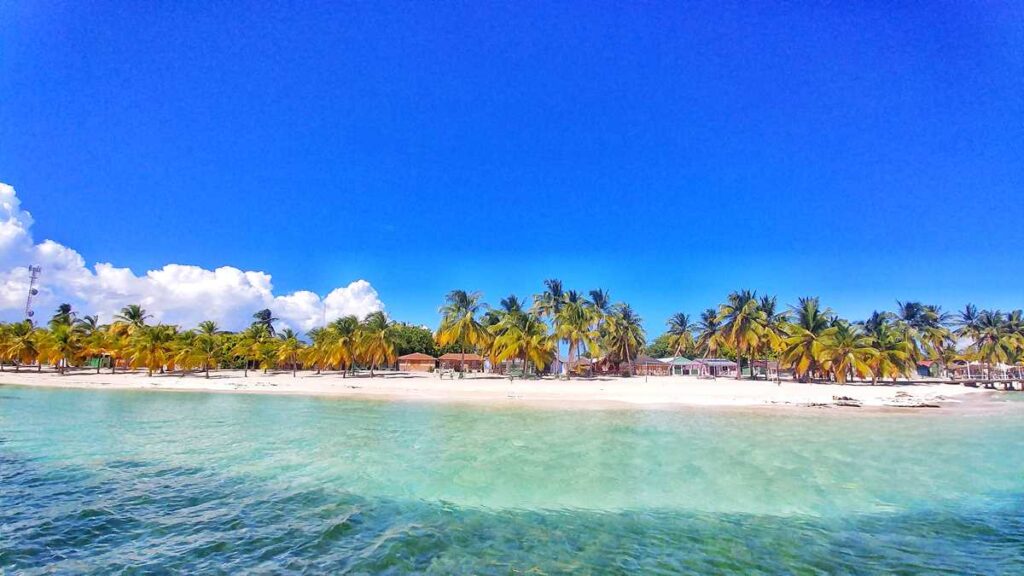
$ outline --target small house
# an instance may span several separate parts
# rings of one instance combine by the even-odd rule
[[[715,358],[697,360],[701,365],[701,369],[700,374],[715,377],[735,377],[739,368],[737,363],[727,359]]]
[[[669,365],[671,375],[697,375],[699,372],[699,365],[696,361],[683,357],[665,357],[658,360]]]
[[[641,356],[631,362],[632,368],[632,374],[637,375],[668,376],[671,371],[671,365],[654,358],[645,356]]]
[[[408,354],[398,357],[398,368],[400,371],[415,372],[429,372],[436,368],[437,362],[436,358],[427,354],[417,352]]]
[[[771,360],[758,359],[753,361],[752,365],[753,377],[762,377],[769,380],[777,378],[779,375],[779,361]]]
[[[484,363],[484,358],[478,354],[472,353],[446,353],[438,358],[440,369],[461,371],[463,369],[468,372],[478,372],[483,371]]]

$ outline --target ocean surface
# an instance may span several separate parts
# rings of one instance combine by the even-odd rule
[[[857,413],[857,409],[618,411],[558,411],[225,394],[55,390],[0,386],[0,573],[347,573],[528,574],[587,573],[1024,574],[1024,394],[1006,394],[998,410]]]

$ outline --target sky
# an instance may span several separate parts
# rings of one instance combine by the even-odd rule
[[[602,288],[635,307],[652,337],[677,310],[695,315],[741,288],[776,295],[783,306],[809,294],[851,319],[913,299],[957,309],[968,303],[1005,310],[1024,306],[1024,2],[829,3],[744,6],[724,3],[248,3],[82,3],[41,1],[0,5],[0,183],[0,312],[2,319],[21,316],[28,260],[44,266],[39,314],[67,299],[83,312],[109,316],[129,299],[141,300],[163,320],[187,323],[210,316],[235,329],[255,310],[269,305],[291,326],[307,330],[328,315],[383,309],[395,319],[436,326],[444,294],[454,288],[481,291],[488,302],[538,293],[545,278],[559,278],[572,290]]]

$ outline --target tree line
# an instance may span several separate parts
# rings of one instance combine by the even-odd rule
[[[675,314],[668,321],[668,331],[651,346],[654,353],[671,351],[672,355],[721,356],[738,360],[777,360],[781,369],[790,370],[798,380],[827,379],[842,383],[853,377],[872,380],[913,376],[920,361],[931,361],[943,375],[956,362],[982,364],[988,377],[994,365],[1005,364],[1015,365],[1024,362],[1024,318],[1020,309],[1007,313],[996,310],[980,310],[970,303],[956,313],[944,312],[940,306],[911,301],[897,301],[895,311],[874,311],[867,319],[856,321],[841,318],[814,297],[799,298],[795,306],[779,311],[775,296],[757,296],[756,292],[743,290],[732,293],[717,309],[708,308],[695,323],[685,314]]]
[[[625,302],[612,302],[607,290],[595,289],[586,293],[565,289],[559,279],[545,280],[543,290],[528,300],[511,295],[490,307],[478,292],[451,290],[439,310],[441,321],[436,330],[394,321],[381,312],[338,318],[301,336],[291,329],[276,331],[271,310],[257,311],[250,326],[239,332],[226,332],[208,320],[189,330],[165,323],[150,324],[151,316],[139,305],[125,306],[110,324],[101,325],[95,316],[78,316],[67,303],[60,306],[45,327],[27,321],[0,324],[0,368],[49,364],[60,372],[89,363],[98,371],[105,366],[114,372],[121,366],[153,372],[198,371],[206,375],[219,368],[267,371],[271,369],[338,371],[344,376],[360,368],[373,371],[394,366],[398,356],[417,351],[435,356],[448,352],[459,353],[464,368],[466,354],[480,354],[495,364],[513,364],[524,373],[545,373],[565,349],[568,376],[584,371],[582,358],[597,359],[627,375],[639,355],[729,358],[752,368],[756,360],[773,360],[801,381],[816,379],[843,383],[852,378],[876,380],[913,376],[920,361],[929,360],[943,371],[958,361],[981,363],[988,374],[995,365],[1024,362],[1024,322],[1021,311],[978,310],[973,304],[954,314],[921,302],[898,302],[895,311],[879,311],[858,322],[841,318],[813,297],[800,298],[796,304],[781,310],[775,298],[744,289],[732,293],[716,308],[707,308],[695,322],[685,313],[674,314],[666,321],[666,332],[648,344],[641,317]]]

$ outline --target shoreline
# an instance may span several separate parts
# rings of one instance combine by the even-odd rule
[[[927,384],[886,383],[873,386],[868,383],[802,383],[785,380],[779,385],[772,381],[723,379],[705,380],[687,376],[616,377],[564,380],[549,379],[512,381],[494,374],[471,374],[463,379],[441,379],[430,373],[382,372],[372,377],[364,373],[344,378],[336,373],[303,373],[293,378],[289,371],[265,374],[251,371],[247,378],[240,369],[213,372],[208,380],[201,373],[149,375],[144,372],[111,373],[79,370],[63,376],[53,372],[0,372],[0,385],[96,390],[197,392],[302,396],[390,402],[414,402],[505,407],[516,406],[555,410],[620,409],[663,410],[720,407],[764,409],[816,408],[821,409],[843,408],[842,413],[870,412],[901,413],[939,412],[944,413],[959,412],[988,398],[988,391],[939,381]],[[833,397],[845,397],[858,407],[841,406]]]

